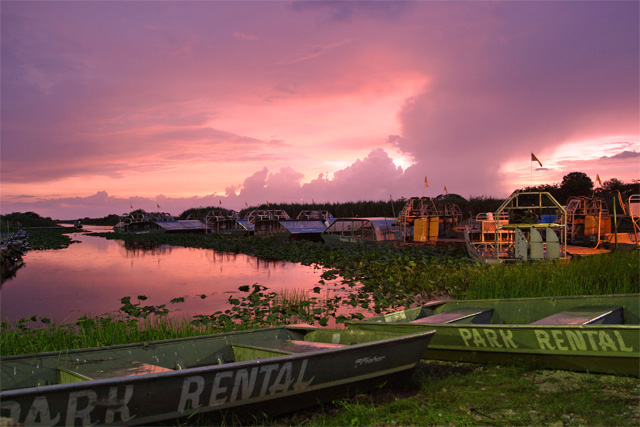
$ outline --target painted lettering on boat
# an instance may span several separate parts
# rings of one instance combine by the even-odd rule
[[[503,348],[518,348],[518,346],[513,340],[513,334],[511,330],[507,329],[498,329],[497,331],[493,329],[461,328],[459,331],[466,347],[480,347]]]
[[[177,410],[182,414],[188,413],[187,411],[205,406],[213,407],[241,400],[246,400],[251,398],[260,397],[286,392],[292,389],[296,391],[303,390],[311,384],[315,377],[304,379],[308,360],[304,359],[295,379],[292,362],[268,364],[247,369],[242,369],[217,373],[213,379],[208,384],[203,376],[191,376],[184,378]]]
[[[141,381],[136,394],[132,384],[93,389],[89,388],[71,391],[62,400],[56,396],[44,394],[23,399],[10,400],[4,399],[0,402],[1,416],[13,419],[25,425],[72,425],[121,424],[137,417],[143,417],[154,414],[142,413],[145,409],[157,411],[148,401],[148,391]],[[180,392],[180,397],[177,401],[177,407],[165,408],[166,412],[176,412],[184,415],[190,410],[205,406],[212,407],[249,399],[268,396],[289,391],[299,391],[308,387],[314,381],[315,377],[306,378],[307,358],[294,368],[294,362],[273,363],[242,369],[230,370],[179,378],[177,384],[166,386]],[[133,413],[133,409],[138,409],[139,413]]]
[[[537,329],[533,331],[537,343],[540,350],[562,351],[600,351],[631,352],[635,351],[624,340],[620,331],[592,330],[564,329],[553,329]],[[509,329],[490,328],[459,328],[459,333],[466,347],[487,348],[520,348],[514,339],[513,331]],[[530,333],[525,331],[517,331],[521,334]]]
[[[62,414],[51,407],[46,395],[37,396],[27,409],[18,402],[9,400],[3,400],[0,405],[2,412],[2,416],[21,421],[25,425],[55,425],[62,421],[64,425],[74,425],[78,422],[83,425],[94,425],[99,423],[108,424],[124,422],[136,417],[130,413],[128,405],[133,395],[134,386],[130,384],[123,387],[114,386],[109,388],[105,396],[100,396],[96,391],[88,389],[70,392],[67,399],[66,411]],[[97,406],[106,407],[103,420],[92,418],[92,413]]]
[[[535,330],[535,335],[538,343],[541,349],[567,351],[573,350],[586,351],[599,351],[632,352],[633,348],[627,345],[619,331],[591,330],[574,330],[552,329],[550,330]]]

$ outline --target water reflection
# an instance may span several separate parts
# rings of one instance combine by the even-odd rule
[[[161,245],[154,242],[147,242],[125,241],[115,241],[121,248],[121,252],[127,257],[132,256],[136,256],[155,255],[165,253],[170,253],[173,247],[168,245]]]
[[[316,286],[321,272],[312,267],[283,261],[268,261],[242,254],[222,253],[211,250],[176,247],[164,245],[144,246],[75,233],[72,238],[80,242],[58,251],[30,251],[25,256],[25,267],[18,271],[16,276],[6,281],[0,290],[0,304],[2,320],[11,322],[35,315],[49,318],[57,322],[73,321],[84,314],[99,315],[118,311],[121,297],[130,296],[134,299],[139,295],[147,296],[146,305],[166,304],[174,316],[189,317],[198,314],[210,314],[218,310],[229,308],[228,299],[230,295],[247,295],[237,290],[241,286],[257,283],[277,292],[285,290],[310,290]],[[184,303],[171,304],[171,299],[183,297]]]

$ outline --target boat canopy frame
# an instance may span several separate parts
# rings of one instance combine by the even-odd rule
[[[597,197],[577,196],[573,196],[568,200],[566,209],[567,213],[567,225],[568,241],[572,242],[581,241],[585,239],[587,235],[592,236],[587,231],[586,221],[588,217],[592,217],[591,221],[596,220],[597,226],[597,232],[594,226],[592,231],[596,231],[596,248],[601,242],[603,233],[608,233],[603,228],[603,219],[609,218],[609,224],[612,217],[609,211],[606,201],[603,198]]]
[[[395,218],[375,217],[351,217],[347,218],[339,218],[330,225],[322,234],[325,235],[331,235],[342,238],[364,241],[403,241],[404,237],[404,233],[397,224]]]
[[[471,254],[472,249],[477,256],[472,257],[492,264],[507,261],[520,261],[546,259],[557,259],[564,260],[568,258],[567,247],[567,212],[549,192],[528,192],[514,191],[493,214],[493,224],[494,234],[493,239],[480,242],[471,242],[469,238],[467,243]],[[487,223],[492,221],[489,215]],[[542,240],[544,235],[546,242]]]

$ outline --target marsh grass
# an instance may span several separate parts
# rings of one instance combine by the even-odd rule
[[[121,315],[112,317],[82,317],[75,323],[57,324],[49,322],[45,317],[39,319],[35,316],[28,319],[22,319],[14,325],[2,323],[0,338],[0,352],[3,356],[82,348],[89,348],[131,343],[169,339],[224,332],[228,331],[223,327],[213,324],[193,324],[187,319],[177,319],[164,316],[152,316],[140,319]],[[237,325],[236,329],[241,330],[243,325]]]
[[[268,292],[266,287],[255,284],[240,287],[246,294],[240,297],[229,297],[232,308],[207,315],[195,315],[192,319],[172,317],[168,316],[169,311],[164,304],[159,306],[143,305],[147,297],[143,295],[137,295],[137,302],[132,302],[132,298],[128,296],[121,299],[123,305],[117,315],[109,316],[84,316],[74,323],[55,324],[48,319],[35,316],[21,319],[14,324],[3,322],[1,326],[0,343],[0,354],[7,355],[34,353],[79,348],[86,348],[169,339],[297,323],[318,324],[325,327],[330,318],[335,318],[338,305],[335,299],[320,300],[316,297],[310,297],[307,291],[299,289],[288,290],[281,293]]]
[[[638,293],[640,289],[640,251],[615,251],[610,253],[573,259],[569,262],[550,262],[495,266],[482,268],[480,273],[475,278],[473,285],[469,286],[465,296],[469,299],[530,297],[547,296],[594,295]]]

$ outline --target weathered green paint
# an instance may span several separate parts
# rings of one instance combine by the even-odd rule
[[[411,333],[420,330],[435,330],[436,334],[422,358],[471,362],[510,363],[527,363],[537,367],[633,375],[640,375],[640,328],[639,324],[640,294],[621,295],[485,300],[451,301],[435,303],[358,322],[347,322],[349,328],[373,331],[380,330],[392,332]],[[532,323],[560,312],[585,314],[591,311],[595,312],[605,307],[621,307],[624,315],[622,324],[602,324],[602,319],[587,325],[537,325]],[[428,316],[471,307],[493,308],[491,323],[462,323],[437,324],[428,322]]]
[[[290,411],[302,406],[315,404],[319,400],[329,400],[335,395],[330,391],[365,381],[370,381],[413,368],[426,348],[434,332],[421,332],[409,335],[389,332],[328,330],[314,336],[314,327],[281,327],[242,332],[92,349],[85,349],[7,357],[0,360],[2,374],[0,396],[1,416],[12,418],[25,425],[145,424],[161,420],[186,417],[196,412],[231,411],[238,409],[244,414],[251,407],[267,404],[274,414]]]

